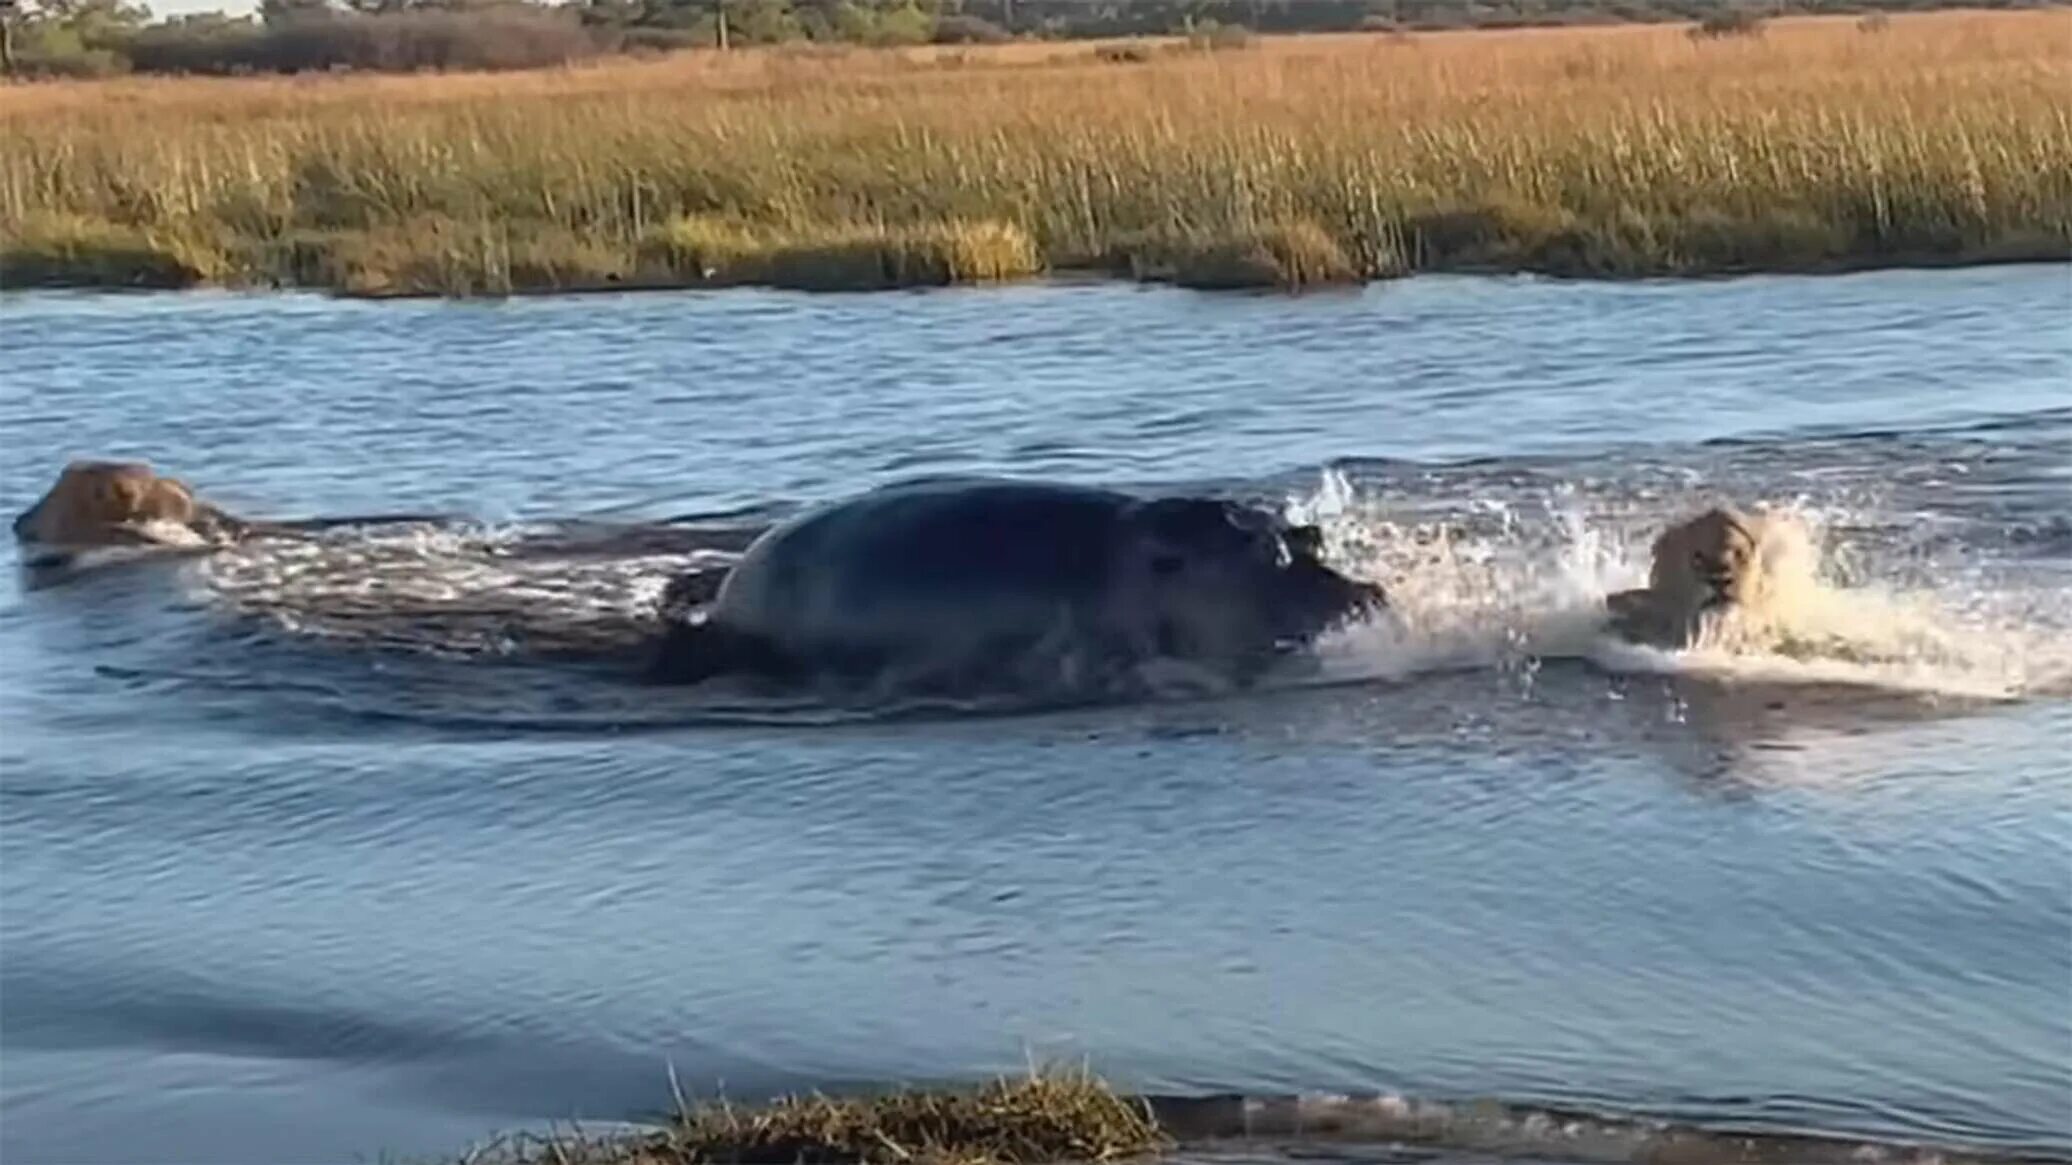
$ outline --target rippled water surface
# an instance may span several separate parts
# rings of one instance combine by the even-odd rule
[[[455,1151],[496,1128],[652,1113],[669,1084],[731,1093],[966,1078],[1044,1057],[1084,1058],[1126,1086],[1171,1091],[1387,1091],[2072,1154],[2072,274],[2032,268],[1668,284],[1422,278],[1354,294],[1288,299],[1101,286],[819,297],[748,292],[374,305],[292,297],[15,295],[0,300],[0,497],[19,510],[74,456],[144,456],[247,515],[445,512],[461,520],[100,570],[56,586],[0,585],[0,1160],[314,1162]],[[696,544],[652,522],[721,513],[744,525],[900,476],[969,470],[1238,493],[1323,517],[1342,562],[1390,587],[1404,624],[1327,643],[1319,677],[1254,693],[1019,715],[965,708],[888,717],[733,712],[627,684],[620,668],[533,657],[478,609],[502,598],[538,626],[625,637]],[[1652,532],[1714,499],[1792,507],[1813,526],[1856,647],[1830,658],[1620,649],[1591,631],[1592,603],[1641,579]]]

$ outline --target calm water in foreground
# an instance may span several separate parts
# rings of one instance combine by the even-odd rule
[[[1098,286],[824,298],[747,292],[383,306],[291,297],[26,295],[1,299],[0,500],[19,510],[71,455],[143,455],[248,514],[456,511],[481,526],[360,532],[326,544],[124,568],[34,591],[8,566],[0,607],[0,1160],[311,1162],[457,1151],[490,1131],[552,1120],[641,1117],[664,1103],[670,1063],[687,1089],[750,1097],[781,1089],[969,1078],[1044,1057],[1083,1058],[1124,1086],[1168,1090],[1384,1090],[2072,1154],[2072,272],[2035,268],[1620,286],[1439,278],[1295,300]],[[434,653],[440,602],[518,590],[538,620],[633,612],[681,557],[653,549],[557,559],[503,553],[557,520],[784,509],[909,474],[981,470],[1235,491],[1323,512],[1347,560],[1396,592],[1406,628],[1328,644],[1326,680],[1240,696],[1038,714],[755,715],[629,688],[611,669]],[[1650,531],[1716,497],[1798,506],[1818,530],[1837,584],[1864,587],[1846,659],[1684,658],[1605,646],[1585,626],[1595,596],[1638,580]],[[378,577],[431,613],[377,652],[319,609]]]

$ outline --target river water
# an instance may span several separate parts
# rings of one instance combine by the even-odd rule
[[[840,296],[732,292],[373,304],[281,295],[12,295],[0,300],[0,497],[19,510],[74,456],[143,456],[246,515],[436,512],[457,518],[91,571],[57,586],[0,580],[0,1153],[5,1162],[315,1162],[451,1153],[501,1128],[651,1115],[677,1080],[703,1095],[966,1079],[1047,1058],[1085,1062],[1123,1086],[1169,1092],[1355,1092],[1508,1102],[2072,1157],[2072,270],[2046,266],[1666,284],[1429,277],[1319,297],[1215,295],[1111,285]],[[663,536],[686,514],[743,524],[906,475],[972,471],[1242,494],[1323,518],[1342,563],[1389,586],[1403,623],[1334,637],[1315,676],[1259,691],[1070,710],[930,709],[894,716],[718,706],[514,647],[505,614],[622,636],[703,536]],[[1813,528],[1856,646],[1828,657],[1627,649],[1590,630],[1597,597],[1641,580],[1653,531],[1718,499],[1793,508]],[[364,631],[383,603],[410,616]]]

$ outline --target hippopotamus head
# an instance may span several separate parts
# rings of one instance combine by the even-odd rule
[[[1159,653],[1212,658],[1244,658],[1307,642],[1335,625],[1383,609],[1386,601],[1381,587],[1346,577],[1322,562],[1322,532],[1314,525],[1292,525],[1262,511],[1220,499],[1176,498],[1143,502],[1124,517],[1124,594],[1147,599],[1156,616]]]

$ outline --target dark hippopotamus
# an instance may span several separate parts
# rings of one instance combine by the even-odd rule
[[[757,539],[720,583],[703,617],[674,624],[657,644],[646,675],[653,683],[688,684],[727,673],[787,681],[819,676],[874,679],[923,688],[1107,684],[1156,659],[1194,663],[1241,684],[1255,677],[1274,657],[1348,621],[1386,606],[1381,588],[1345,577],[1321,562],[1321,532],[1233,502],[1197,497],[1147,499],[1099,488],[998,479],[932,478],[882,487],[778,525]]]

